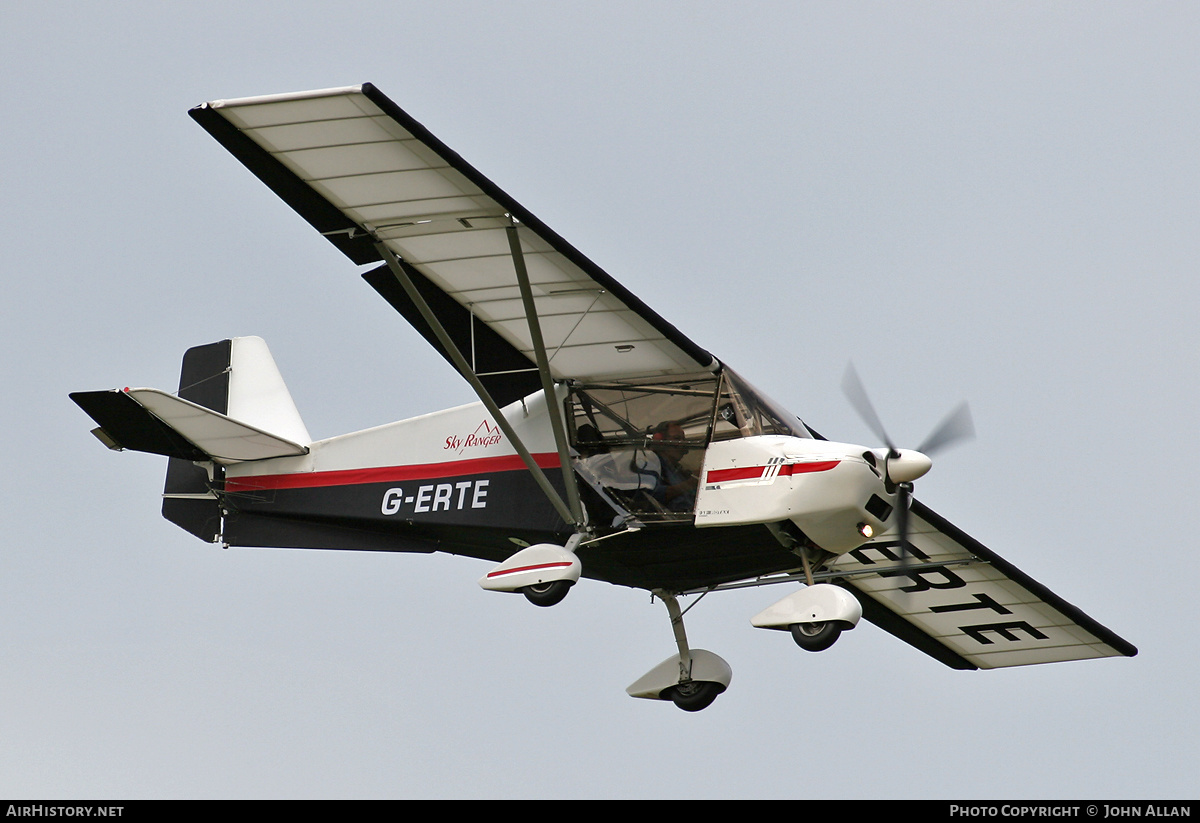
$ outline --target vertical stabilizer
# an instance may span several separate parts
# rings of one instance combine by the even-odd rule
[[[306,446],[311,439],[265,342],[259,337],[243,337],[225,340],[188,349],[183,358],[178,395],[182,398],[263,430]],[[223,469],[218,465],[199,466],[189,460],[171,457],[168,464],[162,513],[165,518],[209,543],[219,538],[221,527],[220,504],[210,486],[223,480]]]
[[[227,407],[223,413],[232,418],[283,438],[305,446],[311,443],[311,438],[264,340],[258,337],[239,337],[225,342],[230,344]]]

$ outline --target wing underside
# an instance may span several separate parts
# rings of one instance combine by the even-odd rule
[[[622,377],[657,377],[691,373],[714,366],[714,360],[437,139],[370,84],[360,86],[276,96],[215,101],[191,110],[194,118],[356,264],[379,262],[378,241],[458,306],[456,310],[489,329],[523,359],[524,369],[534,369],[534,347],[515,275],[509,228],[515,226],[532,289],[553,379],[601,380]],[[471,361],[479,346],[465,353]],[[467,335],[464,349],[475,344]]]
[[[845,575],[840,582],[856,590],[864,602],[864,614],[870,621],[956,669],[983,669],[1105,657],[1137,655],[1136,648],[1007,562],[917,501],[912,501],[910,555],[907,565],[902,565],[898,546],[886,536],[842,557],[830,569]]]

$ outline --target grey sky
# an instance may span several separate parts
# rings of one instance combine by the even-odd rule
[[[1197,417],[1198,124],[1200,10],[1190,3],[357,3],[100,5],[7,4],[0,32],[4,221],[9,286],[0,331],[8,355],[4,495],[7,528],[0,563],[0,795],[54,797],[1195,797],[1198,765],[1194,434]],[[893,438],[915,445],[959,399],[970,399],[980,437],[941,459],[916,492],[933,509],[1141,648],[1140,657],[974,673],[952,671],[866,624],[820,655],[802,653],[783,635],[751,629],[748,618],[780,595],[764,589],[710,596],[687,616],[690,640],[727,658],[735,674],[729,692],[699,716],[624,695],[624,687],[673,651],[666,610],[643,593],[587,581],[550,611],[478,589],[485,563],[446,556],[217,549],[160,519],[161,458],[106,452],[66,393],[128,385],[174,388],[184,349],[235,334],[266,338],[314,437],[326,437],[472,400],[468,387],[357,276],[357,271],[185,115],[203,101],[369,81],[670,321],[823,433],[849,442],[873,439],[838,391],[845,362],[854,359]]]

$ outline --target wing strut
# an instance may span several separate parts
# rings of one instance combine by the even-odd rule
[[[472,370],[459,349],[417,289],[395,254],[381,242],[377,240],[373,243],[377,251],[436,336],[455,366],[472,387],[498,425],[515,448],[537,484],[566,523],[578,529],[582,520],[575,517],[546,477],[482,383]],[[556,419],[555,407],[551,404],[553,393],[546,397],[551,419]],[[571,489],[570,481],[574,477],[569,476],[565,479]]]
[[[509,214],[509,224],[505,229],[525,311],[543,390],[549,407],[550,399],[557,397],[551,376],[543,338],[518,233],[515,219]],[[548,410],[558,453],[567,494],[567,502],[575,522],[582,523],[584,518],[575,476],[570,460],[565,429],[557,403]]]

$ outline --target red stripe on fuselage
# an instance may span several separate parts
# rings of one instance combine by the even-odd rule
[[[841,460],[830,460],[829,461],[803,462],[781,466],[779,476],[785,476],[804,473],[828,471],[840,464]]]
[[[229,492],[338,486],[431,479],[509,471],[528,470],[525,464],[519,455],[502,456],[426,464],[270,475],[259,475],[227,478],[224,489]],[[558,468],[560,464],[557,453],[533,454],[536,464],[543,469]]]
[[[709,471],[707,474],[707,483],[716,483],[755,478],[761,477],[766,468],[765,466],[737,468]]]
[[[755,466],[757,467],[734,468],[719,470],[714,470],[707,473],[705,483],[712,484],[741,480],[761,478],[772,467],[768,466]],[[788,476],[796,474],[825,471],[832,469],[839,464],[841,460],[829,460],[831,461],[805,462],[781,465],[778,472],[777,476]]]

